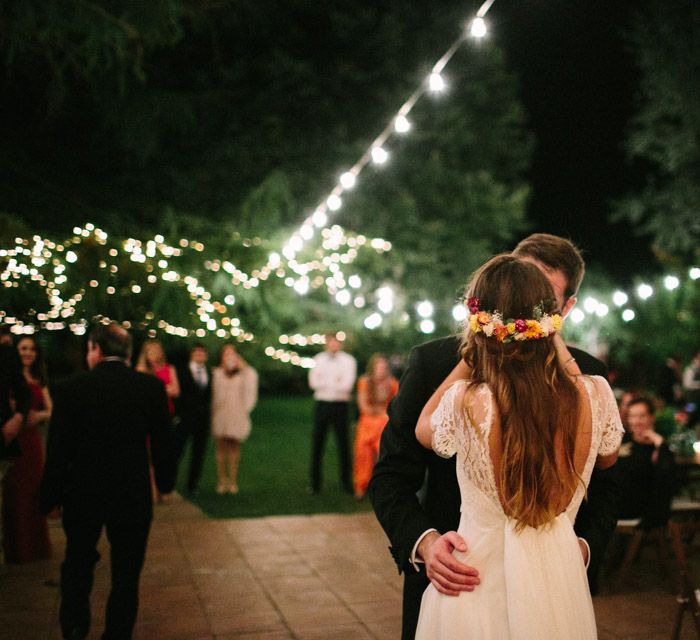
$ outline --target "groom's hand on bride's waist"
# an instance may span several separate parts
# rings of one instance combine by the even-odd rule
[[[467,552],[467,545],[463,538],[454,530],[441,535],[435,531],[426,535],[420,543],[417,550],[418,554],[425,564],[426,575],[438,591],[446,595],[456,596],[463,591],[473,591],[480,581],[478,571],[474,568],[464,564],[456,559],[452,554],[453,550]]]

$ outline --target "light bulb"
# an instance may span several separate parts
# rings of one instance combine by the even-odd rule
[[[328,198],[326,202],[328,207],[332,211],[336,211],[341,208],[342,204],[342,199],[338,196],[332,193]]]
[[[612,298],[614,304],[619,307],[627,303],[628,299],[627,294],[621,291],[614,291]]]
[[[676,289],[680,284],[679,280],[676,276],[669,275],[664,278],[664,285],[666,289],[670,291]]]
[[[470,28],[470,32],[473,37],[478,38],[483,38],[487,33],[487,28],[484,19],[480,17],[477,17],[472,20]]]
[[[646,284],[641,284],[637,289],[637,294],[641,299],[645,300],[653,295],[653,289],[650,285]]]
[[[371,155],[372,159],[374,163],[380,165],[385,163],[388,159],[388,152],[380,146],[372,148]]]
[[[411,127],[411,122],[403,115],[398,115],[394,122],[394,128],[397,133],[405,133],[409,131]]]
[[[435,93],[439,93],[445,90],[446,84],[444,80],[440,74],[436,72],[432,72],[429,77],[429,87],[430,91]]]
[[[348,171],[343,173],[340,177],[340,183],[344,189],[351,189],[355,186],[356,182],[356,176],[352,171]]]

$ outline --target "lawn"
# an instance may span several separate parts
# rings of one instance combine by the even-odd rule
[[[372,509],[367,500],[359,502],[352,496],[341,491],[339,478],[335,440],[330,432],[326,445],[324,460],[324,485],[320,494],[311,496],[304,491],[308,484],[313,400],[305,397],[287,396],[283,397],[262,397],[252,415],[252,434],[243,445],[238,484],[240,490],[237,495],[218,495],[215,491],[216,481],[214,442],[209,440],[199,494],[191,499],[211,518],[255,517],[268,515],[359,512]],[[185,449],[179,471],[178,490],[184,496],[186,474],[189,462],[189,449]],[[351,427],[351,445],[353,431]]]

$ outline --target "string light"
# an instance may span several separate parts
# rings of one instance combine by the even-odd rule
[[[643,300],[647,299],[653,295],[653,289],[650,285],[642,283],[638,286],[637,291],[637,295]]]
[[[487,29],[485,21],[482,17],[476,16],[472,21],[470,27],[470,34],[474,37],[478,39],[485,37],[487,33]]]
[[[582,310],[578,309],[573,309],[569,316],[573,324],[577,324],[581,323],[585,318],[585,314]]]
[[[622,313],[622,317],[623,321],[628,322],[629,322],[634,319],[636,314],[635,314],[634,310],[630,309],[625,309]]]
[[[468,314],[466,306],[463,304],[456,304],[452,309],[452,316],[456,322],[462,322],[466,319]]]
[[[426,82],[422,83],[401,106],[398,111],[349,171],[342,174],[338,183],[316,208],[310,219],[305,220],[302,224],[310,224],[322,229],[328,222],[328,211],[333,212],[337,211],[343,203],[341,197],[344,190],[352,189],[358,176],[370,160],[377,165],[385,164],[389,157],[389,152],[383,147],[393,133],[404,135],[412,128],[407,116],[427,90],[433,93],[443,92],[447,87],[442,74],[445,67],[470,34],[475,38],[482,38],[486,32],[486,25],[483,19],[490,9],[495,0],[486,0],[479,8],[468,32],[462,32],[438,61],[434,64]],[[293,254],[289,250],[282,255],[289,261],[294,260],[299,249]],[[292,233],[290,237],[300,234],[298,230]],[[268,260],[266,268],[273,269]],[[283,244],[289,248],[289,240]]]
[[[406,133],[411,130],[411,124],[409,120],[404,115],[400,114],[396,116],[394,123],[394,128],[396,132],[401,134]]]
[[[355,186],[356,182],[356,175],[352,171],[348,171],[343,173],[340,177],[340,183],[344,189],[349,190]]]
[[[681,281],[675,276],[669,275],[664,278],[664,285],[667,290],[671,291],[679,287]]]
[[[371,154],[372,159],[375,164],[380,165],[384,164],[388,159],[389,155],[387,151],[381,146],[377,146],[372,149]]]
[[[629,298],[627,294],[619,290],[614,292],[612,298],[613,302],[616,306],[620,307],[626,304]]]
[[[431,319],[423,319],[420,323],[419,327],[421,332],[427,334],[432,334],[435,330],[435,322]]]
[[[446,88],[446,84],[441,74],[436,72],[432,72],[428,79],[428,85],[431,92],[435,93],[439,93],[443,92]]]

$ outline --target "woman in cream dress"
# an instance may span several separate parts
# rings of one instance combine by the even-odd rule
[[[258,376],[256,371],[242,359],[233,345],[227,344],[222,348],[219,366],[214,369],[212,375],[212,409],[211,422],[212,434],[216,441],[217,478],[218,476],[217,493],[238,493],[237,479],[240,457],[241,443],[247,439],[251,430],[250,413],[257,402],[258,390]]]

